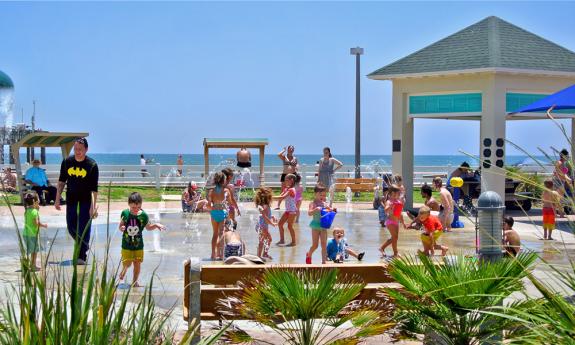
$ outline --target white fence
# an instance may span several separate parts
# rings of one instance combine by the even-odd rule
[[[176,165],[166,165],[156,164],[147,166],[133,165],[99,165],[100,176],[99,180],[101,185],[109,184],[124,186],[153,186],[159,189],[165,187],[183,187],[190,181],[195,181],[198,185],[203,186],[207,178],[204,174],[204,165],[184,165],[182,176],[178,174]],[[414,166],[414,185],[418,186],[426,182],[430,183],[434,176],[446,176],[457,167],[449,165],[447,166]],[[299,170],[304,187],[312,187],[317,180],[317,165],[302,165]],[[280,187],[281,166],[266,166],[264,171],[265,185],[273,187]],[[391,166],[361,166],[361,175],[365,178],[376,178],[385,173],[391,173]],[[523,166],[522,170],[527,172],[548,175],[553,171],[553,166],[546,166],[542,168],[538,166]],[[46,165],[45,167],[49,180],[54,184],[58,180],[60,165]],[[345,166],[336,172],[336,178],[353,178],[355,175],[353,166]],[[250,174],[243,173],[244,180],[251,178],[255,186],[259,184],[259,167],[252,167]],[[210,174],[229,166],[238,169],[230,164],[222,164],[210,167]],[[23,165],[23,174],[29,166]]]

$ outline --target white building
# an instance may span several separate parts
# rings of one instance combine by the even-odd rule
[[[376,80],[391,80],[393,84],[392,120],[392,163],[394,172],[402,175],[407,189],[412,190],[413,183],[414,120],[418,118],[480,120],[480,156],[482,168],[482,189],[495,191],[504,198],[505,192],[505,152],[506,120],[525,119],[521,116],[507,116],[510,112],[575,83],[575,53],[556,44],[511,24],[497,17],[489,17],[414,53],[369,74],[368,78]],[[407,192],[407,208],[412,206],[412,194]],[[530,114],[529,118],[543,118],[542,114]]]

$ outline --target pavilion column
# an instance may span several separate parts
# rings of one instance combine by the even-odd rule
[[[264,186],[265,184],[264,167],[265,151],[265,147],[263,146],[262,145],[259,149],[259,154],[260,162],[259,166],[260,172],[260,179],[259,177],[260,182],[260,186]]]
[[[209,175],[209,148],[207,144],[208,143],[204,143],[204,178],[206,181]]]
[[[406,200],[405,207],[409,208],[413,207],[413,176],[414,170],[413,166],[414,142],[414,120],[410,119],[407,113],[407,94],[396,90],[396,85],[394,85],[392,109],[392,169],[394,174],[398,174],[402,176],[404,185],[406,192]]]
[[[506,117],[506,90],[497,79],[495,74],[488,79],[482,95],[482,115],[480,125],[480,134],[481,182],[481,191],[493,191],[497,193],[505,200],[505,181],[506,173],[504,169],[505,159]]]

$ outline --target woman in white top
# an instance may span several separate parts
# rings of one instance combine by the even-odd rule
[[[146,163],[146,159],[145,159],[143,154],[140,155],[140,159],[141,171],[142,177],[146,177],[148,175],[147,170],[146,168],[145,170]]]

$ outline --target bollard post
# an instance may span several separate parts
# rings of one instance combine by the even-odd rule
[[[188,327],[194,327],[195,331],[192,340],[191,344],[196,344],[200,342],[201,338],[201,268],[201,264],[198,257],[190,257],[189,274],[189,281],[187,287],[190,297],[188,301]]]
[[[484,191],[478,199],[478,221],[476,226],[479,233],[479,253],[481,261],[493,262],[501,259],[502,255],[502,223],[505,206],[502,198],[496,192],[490,191]],[[481,345],[496,344],[501,344],[503,336],[502,331],[491,334],[490,338],[480,343]],[[481,330],[488,330],[490,326],[489,323],[480,325]],[[502,306],[501,302],[498,306]]]
[[[160,189],[160,177],[161,167],[160,163],[156,163],[155,180],[156,189],[159,191]]]

